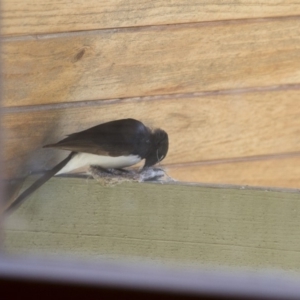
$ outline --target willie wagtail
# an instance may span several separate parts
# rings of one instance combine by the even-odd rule
[[[143,169],[149,167],[164,159],[168,151],[168,135],[164,130],[160,129],[152,130],[141,122],[134,119],[120,119],[95,126],[86,130],[71,134],[64,139],[55,144],[44,145],[44,148],[55,148],[72,151],[67,157],[53,168],[47,172],[20,195],[11,205],[6,211],[9,211],[18,206],[30,195],[53,176],[65,173],[73,172],[77,172],[90,166],[94,165],[104,169],[120,169],[131,166],[145,159],[145,163]]]

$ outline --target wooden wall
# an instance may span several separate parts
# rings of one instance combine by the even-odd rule
[[[162,127],[170,134],[170,151],[163,163],[174,178],[185,181],[243,184],[300,188],[300,18],[300,0],[271,1],[267,0],[215,1],[201,0],[149,1],[143,0],[125,1],[119,0],[101,1],[95,0],[70,2],[64,0],[57,2],[46,0],[35,1],[23,0],[4,0],[2,4],[2,29],[3,45],[2,49],[4,88],[4,124],[6,141],[5,154],[5,175],[7,179],[21,177],[31,172],[42,171],[49,168],[67,153],[42,149],[43,144],[57,141],[65,135],[113,119],[129,117],[137,118],[152,126]]]

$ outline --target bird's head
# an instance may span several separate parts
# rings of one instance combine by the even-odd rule
[[[160,129],[156,129],[153,133],[152,145],[150,153],[149,153],[145,159],[145,161],[144,168],[149,167],[154,165],[165,158],[167,154],[168,150],[168,143],[169,145],[168,139],[168,135],[165,131]]]

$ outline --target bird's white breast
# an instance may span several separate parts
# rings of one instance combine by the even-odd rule
[[[72,172],[79,169],[83,169],[88,167],[91,165],[96,165],[106,169],[113,168],[122,168],[126,167],[131,166],[141,161],[140,157],[136,155],[114,157],[97,155],[93,154],[83,153],[78,153],[58,172],[55,175]]]

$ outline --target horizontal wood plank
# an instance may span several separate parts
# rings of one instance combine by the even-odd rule
[[[205,187],[188,185],[136,184],[123,184],[108,188],[103,187],[93,180],[77,179],[52,179],[40,189],[16,211],[6,219],[4,226],[4,245],[7,252],[19,254],[30,253],[61,255],[72,255],[92,259],[100,258],[109,260],[126,259],[136,262],[144,260],[160,263],[172,263],[178,265],[248,267],[258,270],[265,268],[276,268],[296,271],[300,270],[299,216],[300,210],[300,193],[296,192],[230,188]]]
[[[154,95],[164,95],[169,94],[247,88],[263,86],[290,84],[300,84],[300,19],[294,19],[250,22],[242,24],[230,23],[222,23],[201,25],[197,24],[176,26],[150,27],[133,29],[97,31],[67,35],[51,35],[37,38],[5,39],[2,47],[4,66],[4,106],[42,105],[43,104]]]
[[[119,0],[103,1],[94,0],[84,1],[75,1],[71,2],[64,0],[54,2],[49,0],[37,1],[33,4],[31,0],[6,0],[2,2],[2,35],[18,35],[87,30],[122,27],[140,26],[183,23],[234,19],[249,18],[259,18],[283,16],[291,16],[300,14],[300,0],[270,1],[269,0],[259,1],[254,0],[250,1],[242,0],[234,3],[228,0],[222,1],[197,0],[191,1],[186,0],[164,1],[160,0],[150,2],[145,0],[123,1]]]
[[[171,166],[167,166],[167,174],[175,179],[180,181],[204,183],[227,184],[242,185],[270,187],[296,188],[300,189],[300,152],[298,156],[294,155],[272,158],[251,159],[243,161],[239,161],[207,163],[193,165]]]
[[[169,152],[163,164],[185,163],[261,155],[286,153],[300,151],[300,108],[299,104],[300,90],[286,90],[282,91],[259,91],[250,93],[218,94],[188,98],[173,98],[144,100],[118,101],[104,101],[85,103],[77,107],[58,108],[20,112],[9,112],[4,115],[3,122],[6,135],[5,151],[4,155],[6,165],[5,174],[7,178],[22,176],[30,171],[41,171],[51,167],[66,155],[66,151],[47,149],[40,148],[45,144],[56,142],[68,134],[86,129],[101,123],[115,119],[132,117],[140,120],[152,127],[160,127],[167,131],[169,135],[170,145]]]

